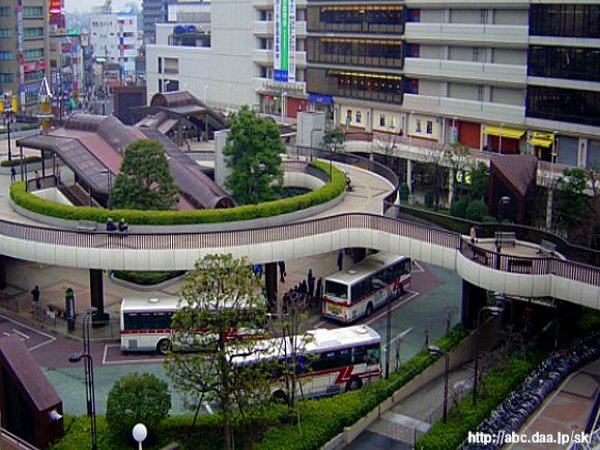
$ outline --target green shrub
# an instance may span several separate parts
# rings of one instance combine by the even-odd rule
[[[167,383],[161,380],[154,375],[149,373],[138,374],[134,372],[125,375],[118,379],[109,392],[107,400],[106,419],[111,431],[115,436],[126,437],[130,436],[133,426],[138,423],[144,423],[150,431],[156,430],[161,421],[167,416],[171,406],[171,399]]]
[[[113,277],[133,283],[141,285],[153,285],[158,284],[185,274],[185,271],[113,271]]]
[[[10,197],[16,204],[25,209],[48,216],[69,220],[88,220],[100,223],[105,223],[108,217],[124,218],[129,224],[162,225],[172,225],[228,222],[275,216],[301,210],[313,206],[325,203],[343,194],[346,185],[344,173],[334,167],[332,181],[327,183],[316,190],[299,196],[267,202],[256,205],[246,205],[233,208],[221,209],[206,209],[186,211],[150,211],[128,210],[112,210],[83,206],[79,207],[59,204],[48,200],[43,199],[25,191],[25,186],[23,182],[12,183],[10,187]],[[329,164],[321,161],[314,161],[312,165],[325,173],[329,173]]]
[[[450,215],[455,217],[464,218],[466,217],[466,212],[470,201],[468,197],[461,197],[453,202],[450,209]]]
[[[483,218],[482,222],[485,223],[495,223],[496,221],[496,219],[492,216],[486,214]]]
[[[481,222],[488,211],[487,205],[483,201],[479,200],[475,200],[470,202],[466,210],[466,219],[473,221]]]
[[[10,160],[3,160],[0,164],[1,167],[7,167],[18,166],[21,164],[21,160],[18,158],[13,158],[9,161]],[[37,156],[28,156],[23,159],[23,160],[25,164],[29,164],[39,162],[41,161],[41,157]]]

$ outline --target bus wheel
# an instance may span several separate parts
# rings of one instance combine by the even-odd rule
[[[157,351],[159,354],[166,355],[171,349],[171,342],[167,339],[163,339],[158,342],[157,347]]]
[[[286,393],[282,390],[276,390],[271,396],[271,403],[279,403],[287,405],[289,405],[289,399]]]
[[[360,378],[354,377],[347,382],[345,390],[345,392],[358,390],[362,388],[362,381]]]
[[[371,303],[370,302],[367,306],[365,314],[368,318],[373,312],[373,304]]]

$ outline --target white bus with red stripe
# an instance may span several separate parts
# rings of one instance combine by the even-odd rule
[[[173,315],[180,307],[180,299],[175,297],[171,298],[151,298],[147,299],[137,298],[123,298],[121,302],[120,317],[121,352],[143,352],[156,351],[164,355],[173,347],[171,338],[175,330],[171,329],[171,319]],[[259,330],[241,329],[231,326],[229,339],[243,338],[250,335],[255,338]],[[206,332],[205,344],[209,344],[215,340],[217,336],[211,336]],[[201,328],[196,331],[203,334],[206,330]],[[192,348],[175,350],[193,350]],[[198,342],[196,334],[194,342]]]
[[[235,357],[233,361],[238,365],[255,364],[265,360],[278,359],[280,370],[269,368],[274,376],[271,390],[272,398],[285,401],[289,398],[283,373],[286,362],[290,365],[292,341],[303,342],[298,348],[296,358],[296,396],[300,398],[318,397],[358,389],[381,376],[380,349],[381,342],[380,335],[366,324],[335,329],[319,329],[307,331],[305,335],[292,338],[283,338],[269,339],[257,342],[255,350],[251,355]]]
[[[386,303],[387,296],[392,295],[393,299],[403,294],[410,285],[411,279],[411,261],[409,257],[380,253],[367,256],[367,257],[349,270],[337,272],[324,279],[323,290],[322,315],[329,318],[346,323],[350,323],[362,317],[371,315],[378,308]]]

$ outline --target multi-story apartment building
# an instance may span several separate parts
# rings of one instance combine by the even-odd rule
[[[142,27],[143,33],[143,38],[145,43],[156,43],[156,32],[155,25],[161,23],[167,22],[168,16],[168,6],[170,3],[174,3],[174,0],[143,0],[142,5],[142,17],[143,23]]]
[[[48,12],[46,0],[0,0],[0,93],[11,92],[18,97],[18,113],[25,114],[33,114],[37,107],[39,89],[41,81],[47,73],[47,46]]]
[[[138,40],[137,23],[137,15],[128,13],[107,13],[97,15],[92,19],[90,27],[90,42],[93,47],[93,53],[96,58],[103,58],[107,64],[115,63],[120,66],[120,72],[121,83],[128,76],[134,77],[135,73],[135,61],[137,56],[140,43]]]
[[[177,25],[169,25],[157,46],[148,46],[148,95],[160,90],[185,89],[226,109],[249,103],[261,112],[280,114],[283,105],[285,115],[294,117],[298,110],[312,108],[330,111],[335,124],[366,131],[396,133],[445,145],[457,141],[471,148],[504,153],[532,153],[542,160],[585,167],[600,159],[600,4],[590,1],[563,3],[533,0],[407,0],[401,3],[388,0],[346,2],[341,0],[304,1],[257,0],[234,3],[211,3],[210,48],[182,48],[172,36]],[[284,42],[288,42],[288,77],[282,79],[279,58]],[[282,11],[296,11],[282,21]],[[280,32],[283,23],[288,23],[287,33]]]

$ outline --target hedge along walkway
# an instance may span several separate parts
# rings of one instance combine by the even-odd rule
[[[296,211],[327,202],[343,194],[346,187],[346,180],[343,172],[334,167],[332,180],[316,190],[303,195],[252,205],[244,205],[235,208],[185,211],[147,211],[125,210],[108,210],[100,208],[86,207],[77,207],[60,204],[40,198],[25,191],[25,185],[21,182],[13,183],[10,187],[10,198],[21,207],[37,213],[68,220],[87,220],[105,224],[108,217],[122,217],[130,224],[167,225],[205,223],[216,223],[251,219],[275,216]],[[329,164],[322,161],[316,161],[311,164],[326,174],[329,174]]]

